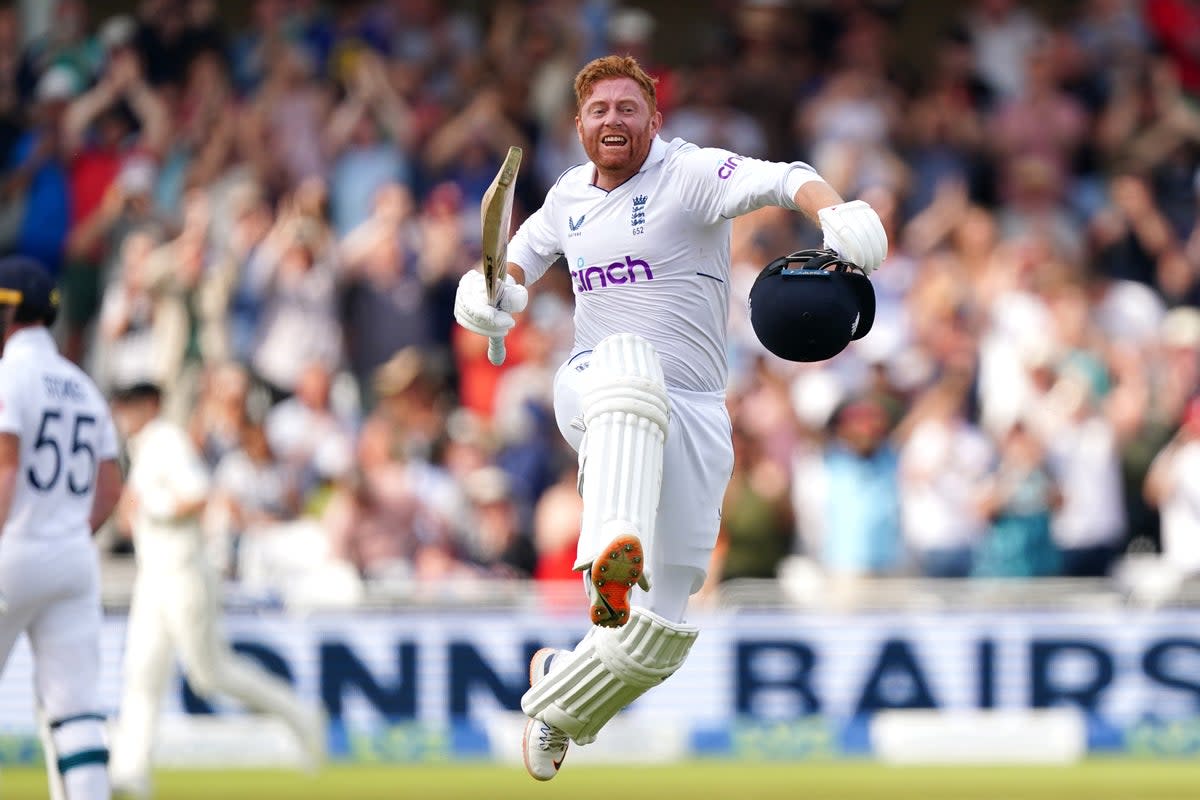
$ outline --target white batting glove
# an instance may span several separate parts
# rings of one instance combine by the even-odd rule
[[[500,293],[497,304],[493,305],[488,302],[486,284],[483,274],[478,270],[470,270],[464,274],[459,283],[455,298],[454,315],[457,322],[469,331],[488,337],[504,337],[516,323],[512,314],[522,312],[528,303],[528,291],[510,276],[506,276],[505,284]]]
[[[817,214],[824,236],[824,246],[833,250],[842,258],[859,267],[868,275],[880,266],[887,254],[888,246],[887,236],[877,212],[868,204],[860,199],[821,209]]]

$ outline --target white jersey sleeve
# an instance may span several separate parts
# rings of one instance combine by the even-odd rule
[[[509,243],[507,253],[507,261],[519,265],[525,273],[525,284],[530,285],[540,278],[563,253],[563,247],[552,223],[556,201],[557,183],[547,194],[544,204],[524,221]]]
[[[120,444],[115,425],[110,415],[106,414],[99,426],[99,438],[97,446],[98,458],[102,461],[119,459],[120,453]]]
[[[714,223],[722,219],[730,219],[767,206],[778,206],[798,211],[788,187],[791,172],[802,171],[801,181],[793,182],[796,187],[809,180],[821,180],[812,166],[802,162],[785,163],[764,161],[739,155],[725,149],[688,147],[679,152],[672,166],[681,204],[695,213],[705,222]]]
[[[0,433],[22,435],[21,412],[21,404],[18,390],[21,384],[19,377],[13,374],[9,363],[0,359]]]

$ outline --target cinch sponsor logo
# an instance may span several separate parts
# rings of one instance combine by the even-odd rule
[[[717,173],[719,178],[723,180],[728,179],[743,160],[743,156],[737,155],[728,157],[718,168]]]
[[[654,279],[650,265],[644,260],[625,256],[623,261],[616,261],[606,266],[599,265],[588,267],[581,266],[576,270],[572,270],[571,274],[575,281],[576,292],[586,292],[616,284],[637,283],[639,267],[643,281],[649,281]]]

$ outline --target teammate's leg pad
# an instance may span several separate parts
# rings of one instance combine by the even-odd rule
[[[109,753],[105,740],[104,716],[97,713],[82,713],[44,722],[43,742],[47,747],[47,770],[53,770],[59,781],[51,780],[52,789],[61,789],[66,798],[99,796],[108,792],[108,779],[107,768]]]
[[[586,435],[580,450],[580,481],[584,507],[576,570],[590,569],[610,543],[619,536],[637,536],[649,562],[654,545],[655,523],[661,491],[664,445],[669,423],[670,406],[660,359],[649,341],[634,334],[619,334],[603,338],[591,355],[586,387],[581,398]],[[642,566],[637,581],[648,589],[650,577]]]
[[[633,607],[628,625],[614,629],[593,628],[572,653],[558,656],[567,660],[528,690],[522,698],[522,708],[526,714],[564,731],[578,744],[586,744],[594,740],[599,730],[623,708],[674,673],[683,663],[698,634],[697,627],[673,623],[643,608]]]

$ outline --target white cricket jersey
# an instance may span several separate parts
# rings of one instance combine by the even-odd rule
[[[11,509],[0,541],[18,539],[40,540],[91,536],[90,521],[99,462],[117,458],[118,442],[107,402],[89,377],[73,363],[60,355],[49,331],[39,326],[16,331],[5,345],[0,364],[0,432],[14,434],[20,439],[20,465]]]
[[[161,509],[174,509],[206,498],[210,488],[209,473],[190,437],[180,426],[161,418],[150,421],[129,443],[130,469],[127,484],[137,501],[133,529],[136,557],[140,566],[151,566],[159,571],[173,566],[185,567],[204,557],[204,545],[198,514],[173,519],[163,515]]]
[[[730,296],[730,231],[732,218],[769,205],[797,208],[786,188],[789,172],[803,169],[811,180],[819,178],[808,164],[765,162],[713,148],[701,148],[677,138],[668,143],[657,136],[639,173],[609,192],[593,185],[594,168],[591,162],[568,169],[548,192],[544,205],[524,222],[508,246],[507,259],[524,270],[528,284],[538,279],[560,255],[564,256],[572,276],[575,299],[575,352],[591,348],[603,338],[614,333],[634,333],[649,339],[660,356],[668,386],[695,391],[724,391],[727,379],[726,334]]]

